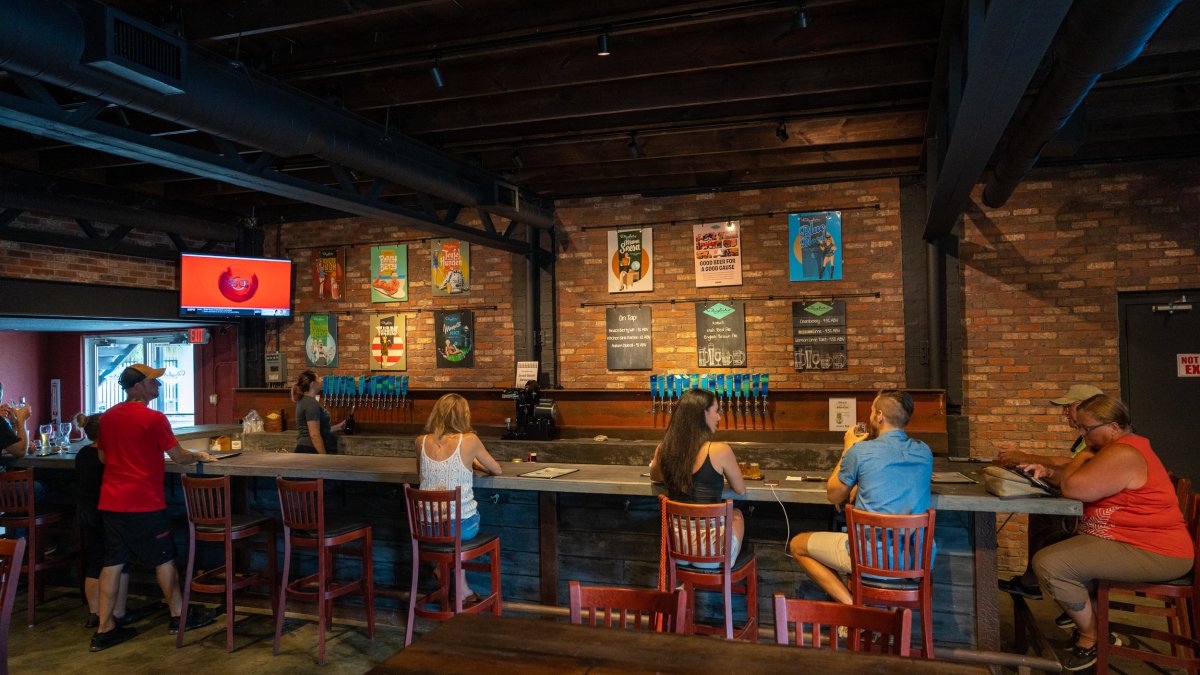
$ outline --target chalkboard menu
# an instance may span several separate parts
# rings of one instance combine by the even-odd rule
[[[652,370],[652,326],[651,309],[647,307],[618,307],[606,309],[606,331],[607,365],[608,370]]]
[[[724,300],[708,303],[695,303],[698,367],[743,367],[747,366],[744,312],[744,301]]]
[[[793,302],[794,365],[796,370],[846,370],[848,364],[846,332],[846,307],[844,301]]]

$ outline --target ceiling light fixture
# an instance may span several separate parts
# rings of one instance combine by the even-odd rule
[[[775,134],[781,143],[786,143],[789,139],[789,135],[787,129],[785,120],[779,119]]]
[[[434,84],[437,89],[442,89],[445,83],[440,69],[440,56],[436,56],[434,65],[430,72]]]
[[[511,160],[512,164],[515,168],[519,170],[524,168],[524,164],[523,160],[519,154],[519,149],[514,148],[511,156]]]
[[[806,7],[806,2],[801,2],[798,7],[794,12],[793,19],[793,29],[806,29],[809,25],[809,19]]]
[[[607,31],[600,34],[597,38],[597,56],[608,56],[612,53],[609,48],[609,35]]]
[[[645,155],[637,142],[637,136],[636,132],[631,132],[626,146],[631,158],[637,159],[642,157]]]

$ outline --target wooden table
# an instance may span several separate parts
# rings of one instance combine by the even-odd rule
[[[445,674],[514,673],[528,674],[551,673],[677,673],[706,674],[795,672],[945,675],[988,672],[982,667],[881,655],[722,640],[714,638],[588,627],[539,620],[475,615],[459,615],[437,627],[372,670],[369,675],[436,672]]]

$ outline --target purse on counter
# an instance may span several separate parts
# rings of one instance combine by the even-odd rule
[[[1054,487],[1038,479],[1033,478],[1017,470],[996,466],[987,466],[984,471],[984,477],[985,487],[988,492],[1002,499],[1050,496],[1057,496],[1058,492]]]

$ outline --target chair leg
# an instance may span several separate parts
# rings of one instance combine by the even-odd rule
[[[227,653],[232,652],[235,617],[235,611],[234,588],[236,580],[236,575],[234,559],[234,549],[230,532],[226,532],[225,547],[225,569],[226,621]]]
[[[495,600],[492,609],[493,616],[502,616],[502,582],[500,548],[499,541],[497,541],[495,547],[489,556],[492,590],[495,595]]]
[[[1095,675],[1107,675],[1108,671],[1109,651],[1109,644],[1107,638],[1109,634],[1109,589],[1102,581],[1097,589],[1095,603],[1093,609],[1096,615],[1096,639],[1097,659],[1094,669]]]
[[[415,619],[415,610],[418,599],[418,583],[420,566],[419,555],[416,542],[411,543],[413,548],[412,555],[412,565],[409,604],[404,643],[406,647],[411,644]]]
[[[935,659],[932,631],[932,602],[931,601],[924,603],[920,610],[922,617],[922,632],[924,655],[924,659]]]
[[[194,536],[194,532],[190,532],[187,566],[182,586],[182,591],[181,618],[179,622],[179,629],[176,635],[176,645],[177,649],[183,645],[184,637],[186,630],[187,621],[194,569],[194,563],[196,543]]]
[[[37,579],[37,553],[39,545],[38,528],[31,522],[28,529],[27,570],[27,597],[28,601],[27,612],[27,624],[31,629],[34,625],[34,613]]]
[[[318,556],[318,586],[317,590],[318,614],[318,663],[323,666],[325,662],[326,623],[328,616],[328,602],[325,596],[328,586],[329,565],[328,560],[330,554],[323,541],[319,543]]]
[[[282,630],[285,614],[287,589],[289,581],[291,547],[290,534],[285,527],[284,536],[284,547],[283,568],[277,605],[275,634],[273,650],[273,655],[279,655]]]
[[[372,531],[368,527],[362,550],[363,574],[365,581],[365,607],[369,638],[373,640],[375,635],[374,588]]]
[[[275,585],[278,579],[277,568],[277,550],[276,535],[273,526],[268,526],[265,531],[266,538],[267,572],[267,587],[271,605],[272,619],[276,618],[279,613],[279,605],[278,598],[275,593]]]

